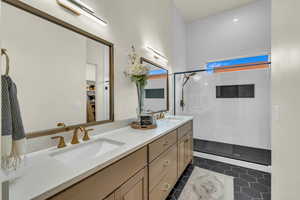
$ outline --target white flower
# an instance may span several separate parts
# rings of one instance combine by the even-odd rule
[[[149,71],[149,69],[143,65],[138,63],[136,63],[132,65],[126,70],[126,74],[130,76],[130,75],[134,76],[147,75]]]

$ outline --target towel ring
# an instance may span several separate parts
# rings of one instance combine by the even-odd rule
[[[9,65],[9,57],[6,49],[1,49],[1,56],[5,55],[6,59],[6,68],[5,75],[8,75],[9,73],[10,66]]]

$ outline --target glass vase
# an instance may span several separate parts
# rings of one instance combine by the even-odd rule
[[[144,87],[145,89],[144,85],[143,85],[139,82],[136,83],[138,98],[138,102],[137,115],[139,123],[140,121],[140,117],[143,112],[144,102],[144,93],[145,95]]]

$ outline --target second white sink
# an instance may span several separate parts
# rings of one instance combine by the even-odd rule
[[[50,156],[59,161],[67,165],[71,165],[74,166],[74,163],[81,163],[84,161],[89,160],[93,160],[98,157],[104,154],[117,149],[121,147],[125,143],[118,142],[113,140],[105,139],[99,139],[97,140],[82,144],[78,144],[73,146],[66,149],[61,150],[57,152],[50,154]]]

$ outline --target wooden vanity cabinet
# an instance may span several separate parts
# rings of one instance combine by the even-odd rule
[[[193,125],[191,120],[177,129],[161,137],[126,157],[103,169],[91,176],[50,198],[48,200],[165,200],[173,188],[177,181],[193,158]]]

